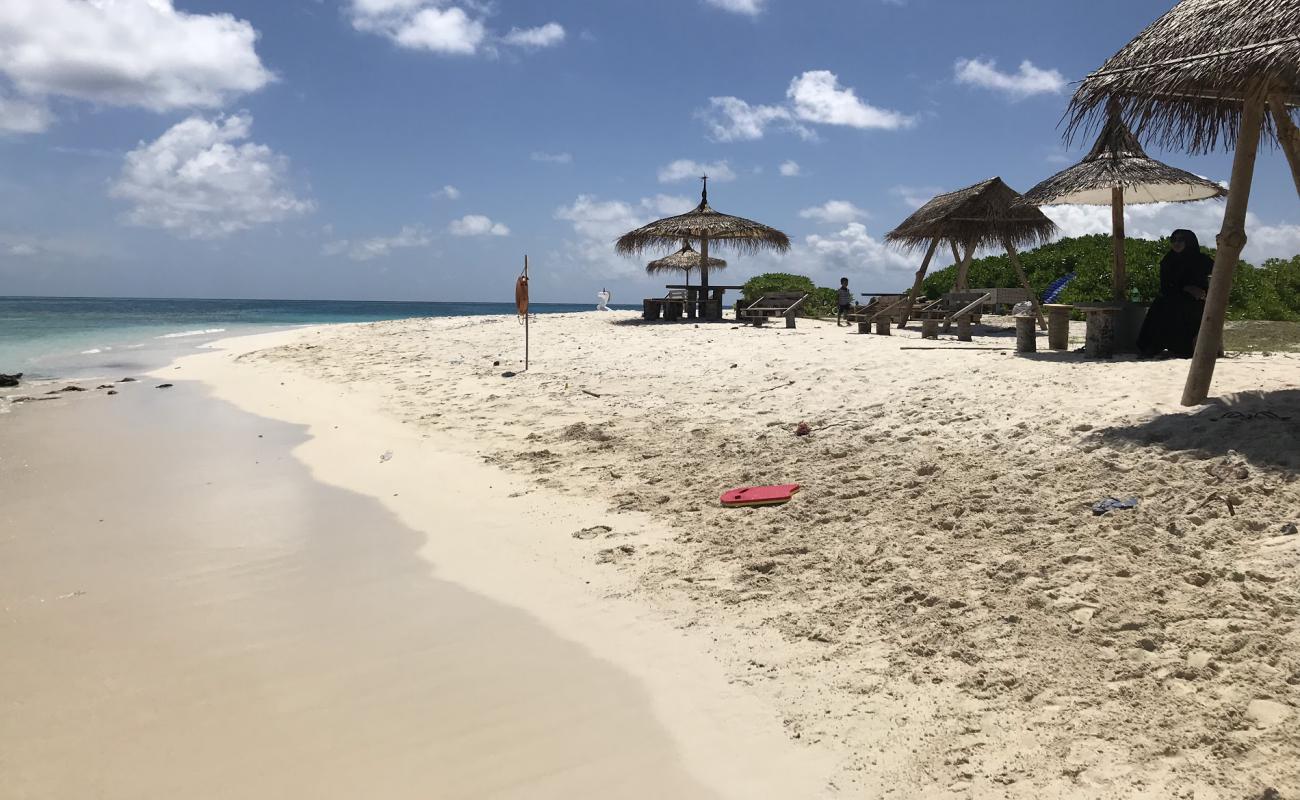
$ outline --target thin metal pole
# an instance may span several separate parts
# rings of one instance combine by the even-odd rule
[[[525,372],[529,367],[529,338],[530,316],[530,308],[525,308]],[[524,267],[525,289],[530,296],[529,287],[529,267],[528,256],[524,255]]]

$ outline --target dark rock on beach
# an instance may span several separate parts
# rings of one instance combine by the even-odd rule
[[[136,382],[138,380],[132,377],[126,377],[119,380],[118,383]]]
[[[163,389],[172,388],[174,384],[170,383],[164,383],[156,386],[155,388],[159,389]]]
[[[0,374],[0,387],[13,387],[18,386],[23,373],[18,373],[14,374]]]

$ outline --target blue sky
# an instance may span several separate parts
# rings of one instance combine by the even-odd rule
[[[0,294],[483,300],[508,299],[524,253],[531,255],[540,300],[588,302],[603,285],[627,303],[663,290],[637,263],[614,256],[611,239],[634,226],[694,205],[701,168],[710,171],[713,207],[780,227],[795,243],[788,256],[732,257],[726,283],[772,269],[810,274],[824,284],[846,274],[857,289],[898,290],[915,267],[915,257],[882,246],[883,235],[929,196],[997,175],[1022,191],[1082,156],[1088,142],[1065,148],[1059,125],[1070,86],[1172,5],[1171,0],[855,0],[851,2],[776,0],[553,0],[5,0],[0,21]],[[1248,259],[1300,253],[1300,209],[1281,153],[1265,148],[1258,161]],[[1130,233],[1151,236],[1186,226],[1212,242],[1221,205],[1131,208]],[[1190,156],[1151,149],[1152,155],[1220,181],[1228,178],[1229,155]],[[1109,230],[1108,210],[1072,208],[1052,212],[1069,233]]]

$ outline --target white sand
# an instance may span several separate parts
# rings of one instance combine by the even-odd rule
[[[286,382],[278,394],[221,390],[258,413],[322,422],[320,381],[332,386],[332,418],[347,426],[388,425],[533,479],[534,490],[568,494],[560,515],[583,509],[547,538],[500,534],[571,576],[556,607],[578,604],[587,579],[619,595],[589,602],[636,604],[647,621],[669,620],[709,649],[738,686],[781,709],[787,734],[834,757],[844,771],[835,784],[850,797],[1235,797],[1300,793],[1300,537],[1281,533],[1300,516],[1300,360],[1292,355],[1234,357],[1220,363],[1214,387],[1227,404],[1178,409],[1186,362],[1089,362],[1074,354],[1014,355],[1011,335],[979,336],[973,345],[920,341],[912,331],[886,338],[801,320],[799,329],[638,324],[631,313],[541,316],[533,325],[533,370],[515,378],[523,336],[514,319],[474,318],[393,322],[305,331],[293,343],[245,357],[215,376],[222,386],[238,373]],[[433,537],[428,553],[452,579],[532,609],[535,588],[503,558],[501,580],[484,585],[480,567],[491,552],[459,537]],[[791,481],[806,488],[788,507],[722,510],[716,496],[730,486]],[[302,451],[325,480],[361,486],[329,465],[355,460],[323,436]],[[391,506],[411,521],[442,513],[442,494],[411,484]],[[581,519],[602,519],[631,538],[581,541],[561,535]],[[1140,508],[1094,518],[1089,506],[1107,496],[1139,496]],[[392,436],[366,435],[372,454],[391,448]],[[792,435],[800,420],[812,425],[811,437]],[[538,615],[564,630],[563,613]]]

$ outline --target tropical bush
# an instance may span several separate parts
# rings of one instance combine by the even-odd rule
[[[814,303],[819,291],[811,279],[805,276],[786,273],[766,273],[750,279],[743,285],[742,294],[745,301],[752,302],[765,294],[781,292],[800,292],[812,295],[800,308],[799,313],[804,316],[817,316]],[[834,292],[831,290],[831,302],[832,308],[834,303]]]
[[[1040,293],[1054,280],[1073,271],[1077,276],[1062,293],[1058,301],[1069,304],[1110,299],[1113,253],[1111,237],[1103,234],[1064,239],[1021,254],[1020,261],[1032,286]],[[1242,261],[1236,270],[1228,314],[1231,319],[1300,320],[1300,255],[1291,259],[1269,259],[1260,268]],[[1168,249],[1168,240],[1130,239],[1125,240],[1125,253],[1130,290],[1136,290],[1139,301],[1150,302],[1159,289],[1159,263]],[[970,265],[969,284],[973,287],[1013,287],[1021,284],[1006,254],[975,259]],[[956,276],[955,266],[929,274],[924,283],[924,292],[932,299],[952,290]],[[1212,258],[1215,250],[1203,248]]]

